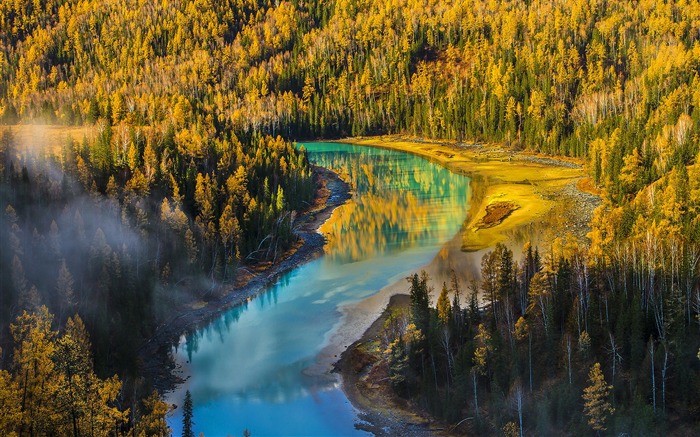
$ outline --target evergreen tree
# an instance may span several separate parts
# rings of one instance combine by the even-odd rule
[[[193,404],[191,394],[189,390],[187,390],[185,396],[183,408],[183,424],[182,437],[194,437],[193,424]]]
[[[429,295],[429,291],[427,283],[428,278],[426,273],[424,271],[421,276],[414,274],[410,279],[411,286],[410,289],[410,305],[411,310],[410,315],[411,322],[415,324],[418,329],[423,335],[427,335],[429,326],[430,314],[429,304],[430,300]]]
[[[392,388],[399,394],[404,394],[405,390],[407,386],[406,381],[409,368],[405,344],[402,338],[399,337],[390,344],[387,350],[389,369],[389,376]]]

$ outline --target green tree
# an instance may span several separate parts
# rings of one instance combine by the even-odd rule
[[[408,362],[408,357],[406,353],[406,346],[402,338],[400,337],[390,344],[386,352],[388,354],[389,372],[389,376],[392,388],[398,393],[403,394],[407,387],[407,379],[409,367]]]
[[[67,266],[65,259],[63,259],[60,266],[56,286],[56,292],[60,299],[60,307],[59,320],[62,320],[65,313],[70,312],[77,302],[74,290],[74,279]]]
[[[194,437],[195,434],[193,430],[193,404],[191,394],[189,390],[187,390],[185,396],[183,407],[183,424],[182,437]]]
[[[410,277],[410,321],[415,324],[418,330],[426,336],[429,326],[430,314],[429,305],[430,299],[429,295],[430,291],[427,284],[428,278],[426,273],[422,272],[421,277],[417,273]]]

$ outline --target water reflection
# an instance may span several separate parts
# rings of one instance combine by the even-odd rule
[[[207,435],[238,434],[247,426],[254,435],[346,435],[355,433],[356,414],[338,387],[336,378],[328,374],[318,375],[309,371],[339,322],[339,305],[361,300],[405,276],[411,271],[429,262],[437,253],[441,246],[458,232],[467,210],[468,179],[416,157],[396,152],[338,144],[308,144],[310,159],[317,164],[335,169],[348,178],[354,188],[353,201],[337,212],[324,228],[328,234],[327,255],[302,266],[283,276],[270,290],[251,302],[227,312],[206,327],[184,336],[175,354],[180,364],[192,377],[167,399],[180,406],[185,389],[191,390],[194,403],[195,431]],[[181,432],[181,408],[168,419],[175,435]]]
[[[320,230],[328,237],[326,252],[328,257],[338,262],[352,262],[379,255],[395,253],[436,238],[452,226],[453,216],[450,212],[463,207],[467,200],[468,190],[463,177],[451,173],[440,167],[407,154],[377,149],[351,147],[340,150],[319,146],[312,149],[312,160],[319,165],[333,169],[352,182],[355,193],[352,202],[342,207]]]

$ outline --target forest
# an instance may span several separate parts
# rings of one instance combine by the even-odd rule
[[[396,308],[385,322],[380,339],[368,348],[387,368],[386,373],[394,392],[468,435],[589,435],[593,433],[644,435],[687,434],[697,427],[697,411],[700,406],[695,395],[700,379],[697,284],[698,248],[663,243],[646,249],[638,258],[625,253],[611,258],[607,264],[591,264],[585,249],[558,241],[544,254],[526,244],[521,261],[514,259],[513,251],[500,243],[481,259],[481,280],[471,283],[467,293],[455,279],[438,292],[429,287],[427,274],[409,277],[410,306],[406,312]],[[430,307],[431,293],[435,298],[436,307]],[[478,304],[482,295],[486,304]]]
[[[313,196],[312,170],[303,152],[293,147],[291,140],[396,133],[456,141],[496,143],[511,149],[582,158],[604,201],[591,222],[590,246],[560,251],[544,247],[541,262],[485,274],[479,287],[490,300],[483,313],[464,323],[465,311],[453,311],[448,363],[433,373],[434,390],[415,388],[428,381],[424,369],[438,322],[425,317],[415,327],[425,339],[419,357],[407,354],[412,370],[397,388],[425,400],[431,411],[447,420],[458,420],[460,398],[447,402],[459,384],[475,391],[480,408],[505,397],[518,377],[527,396],[555,384],[553,405],[574,405],[594,363],[610,385],[612,429],[624,429],[625,420],[646,418],[649,428],[661,432],[692,421],[697,388],[700,255],[700,2],[692,0],[609,2],[601,0],[552,1],[366,0],[252,1],[0,0],[0,124],[0,181],[0,342],[3,385],[18,375],[17,340],[11,327],[30,317],[42,317],[54,339],[78,313],[90,335],[96,375],[104,380],[117,372],[130,393],[150,394],[147,381],[139,382],[136,344],[142,339],[184,302],[205,300],[221,286],[234,283],[240,266],[275,258],[293,243],[293,218]],[[95,135],[69,139],[63,147],[41,151],[15,141],[12,124],[93,125]],[[578,430],[582,421],[528,400],[523,408],[553,420],[558,429]],[[552,358],[525,379],[523,335],[527,337],[528,355]],[[567,372],[561,357],[577,361],[577,372]],[[506,277],[495,289],[489,275]],[[518,359],[504,364],[506,348]],[[488,421],[500,427],[509,416]],[[55,316],[48,323],[42,305]],[[560,346],[578,351],[561,355]]]

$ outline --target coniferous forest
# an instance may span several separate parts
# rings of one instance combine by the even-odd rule
[[[293,140],[398,133],[427,138],[500,144],[503,148],[580,158],[603,200],[593,217],[588,246],[525,247],[522,261],[501,245],[482,259],[481,281],[469,286],[487,301],[481,309],[464,284],[449,285],[430,309],[426,278],[411,277],[412,309],[387,326],[384,353],[395,391],[452,426],[471,415],[463,432],[543,435],[565,433],[693,434],[699,425],[700,344],[700,2],[692,0],[650,1],[395,0],[221,1],[66,0],[0,1],[0,124],[0,178],[0,434],[77,435],[163,434],[166,407],[139,376],[138,345],[185,302],[205,300],[220,287],[235,283],[240,266],[275,260],[294,243],[294,216],[313,200],[315,189],[307,155],[293,146]],[[17,140],[12,124],[89,125],[91,134],[68,139],[62,146],[36,150]]]

